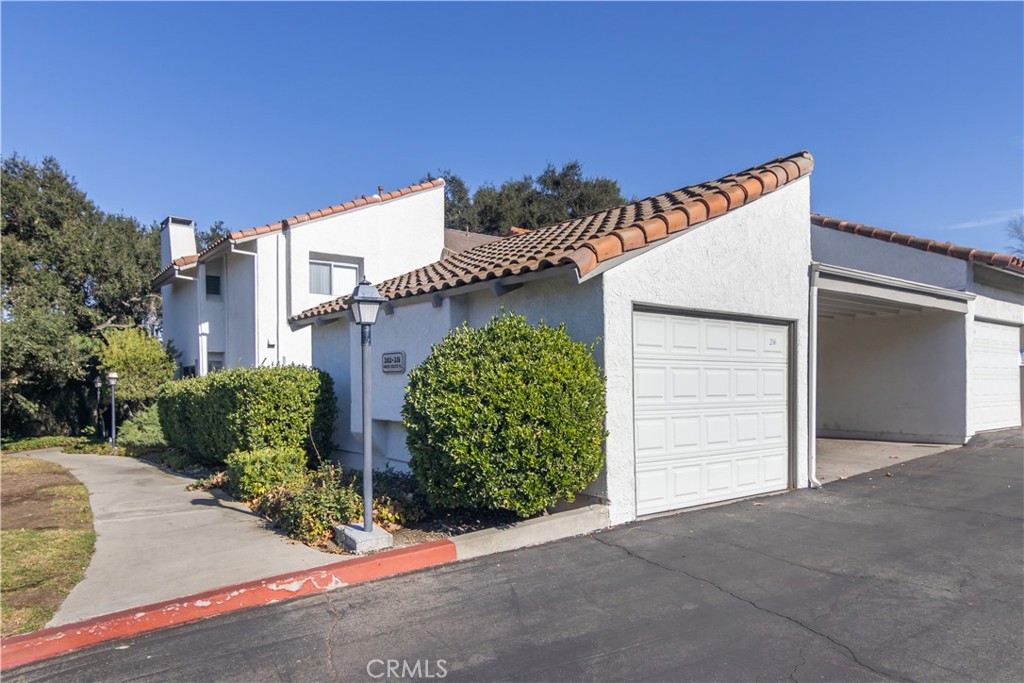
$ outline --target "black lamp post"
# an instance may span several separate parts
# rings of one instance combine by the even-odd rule
[[[111,389],[111,435],[110,442],[112,447],[116,447],[116,401],[115,396],[116,392],[115,387],[119,377],[116,372],[110,372],[107,376]]]
[[[105,437],[105,426],[102,419],[101,412],[101,392],[102,380],[98,375],[94,380],[93,384],[96,391],[96,416],[96,427],[98,428],[100,436]]]
[[[376,321],[381,306],[388,300],[364,277],[354,290],[350,298],[350,309],[353,321],[361,327],[362,370],[362,414],[363,436],[363,485],[364,517],[363,532],[372,532],[372,471],[373,467],[372,454],[372,412],[371,401],[372,397],[371,376],[371,327]]]

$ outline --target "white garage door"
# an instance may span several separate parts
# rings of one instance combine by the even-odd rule
[[[784,326],[636,311],[634,315],[634,400],[637,515],[641,515],[783,489],[788,486],[788,328]]]
[[[1020,367],[1020,327],[975,321],[974,328],[972,363],[974,428],[979,431],[1017,426],[1021,424]]]

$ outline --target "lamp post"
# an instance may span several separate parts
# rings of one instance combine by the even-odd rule
[[[372,517],[372,417],[371,400],[372,396],[371,375],[371,327],[375,322],[381,306],[388,300],[364,277],[354,290],[350,298],[350,309],[353,321],[361,327],[362,372],[362,415],[363,437],[363,491],[364,515],[363,532],[373,532]]]
[[[99,429],[99,435],[105,437],[105,426],[102,419],[101,412],[101,392],[102,380],[98,375],[94,380],[93,384],[96,391],[96,425]]]
[[[112,447],[116,447],[116,401],[115,396],[116,392],[115,387],[119,377],[116,372],[109,372],[107,378],[111,388],[111,437],[110,442]]]

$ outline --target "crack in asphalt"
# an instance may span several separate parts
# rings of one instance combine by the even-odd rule
[[[795,683],[799,683],[795,677],[797,672],[801,667],[805,665],[807,661],[804,655],[803,648],[802,647],[798,649],[798,655],[800,656],[801,660],[794,668],[790,673],[788,678]]]
[[[615,548],[640,561],[670,572],[686,576],[694,580],[704,583],[733,598],[746,603],[758,610],[786,620],[811,633],[826,640],[845,651],[854,662],[863,668],[885,678],[903,681],[907,680],[895,674],[878,670],[860,659],[854,651],[848,645],[836,640],[827,634],[817,630],[795,618],[759,605],[751,599],[746,598],[731,591],[709,579],[692,574],[684,570],[662,564],[638,554],[626,547],[600,538],[594,534],[589,534],[590,538],[609,547]]]
[[[328,612],[333,616],[332,624],[325,637],[326,657],[328,667],[331,673],[331,680],[338,680],[338,673],[333,658],[333,646],[332,642],[335,631],[342,619],[342,614],[338,612],[331,598],[330,591],[323,593]]]

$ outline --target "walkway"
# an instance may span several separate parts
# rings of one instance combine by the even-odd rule
[[[64,624],[141,605],[172,599],[223,586],[338,561],[346,557],[319,552],[265,528],[263,522],[245,506],[207,491],[185,491],[192,479],[174,475],[148,463],[127,457],[63,454],[57,448],[18,454],[48,460],[68,468],[89,490],[97,539],[95,553],[83,579],[71,592],[48,626]]]

